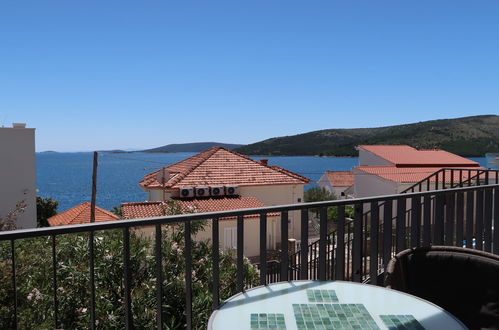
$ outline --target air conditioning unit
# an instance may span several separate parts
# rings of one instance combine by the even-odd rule
[[[209,197],[210,195],[210,191],[209,187],[196,187],[195,189],[195,193],[196,197]]]
[[[211,195],[212,196],[221,196],[225,195],[225,187],[223,186],[212,186],[214,187],[210,187]]]
[[[180,188],[180,197],[183,198],[187,198],[194,197],[194,188],[192,187],[184,187]]]
[[[239,186],[225,186],[225,189],[226,195],[231,196],[236,196],[240,195],[240,190]]]

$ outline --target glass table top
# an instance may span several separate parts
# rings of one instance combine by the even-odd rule
[[[252,330],[261,329],[369,329],[467,329],[464,325],[453,316],[439,307],[422,299],[397,291],[375,286],[350,282],[336,281],[321,282],[317,281],[293,281],[273,284],[252,289],[228,299],[210,318],[208,329],[248,329]]]

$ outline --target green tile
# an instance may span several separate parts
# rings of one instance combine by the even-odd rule
[[[411,315],[380,315],[380,318],[389,329],[400,330],[404,329],[411,330],[424,330],[424,327]]]
[[[255,313],[250,315],[250,324],[251,330],[260,330],[264,329],[269,330],[282,330],[286,329],[285,323],[284,314],[267,313]]]
[[[293,309],[297,326],[299,329],[304,323],[307,329],[379,329],[374,320],[362,304],[319,304],[293,304]]]
[[[308,289],[307,292],[308,301],[311,302],[337,302],[339,301],[335,292],[335,290],[318,290]]]

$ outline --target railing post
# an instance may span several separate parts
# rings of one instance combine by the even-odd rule
[[[454,245],[454,232],[453,228],[455,223],[455,197],[456,197],[454,193],[450,193],[445,195],[446,202],[445,223],[445,244],[449,246]]]
[[[337,236],[336,262],[335,277],[336,280],[344,280],[345,258],[345,206],[341,204],[338,208]]]
[[[301,234],[300,257],[300,280],[304,280],[308,279],[308,258],[309,260],[308,253],[308,224],[309,218],[308,209],[301,209]]]
[[[267,250],[266,242],[267,234],[267,214],[263,212],[260,216],[260,221],[259,225],[260,233],[260,285],[267,285]]]
[[[483,218],[484,212],[484,193],[483,189],[480,189],[476,191],[476,216],[475,231],[476,245],[476,249],[481,250],[483,249],[483,224],[484,216]]]
[[[420,197],[413,197],[411,200],[411,238],[410,243],[411,241],[411,247],[419,247],[420,245],[420,238],[421,216],[421,201]]]
[[[443,245],[443,236],[444,218],[445,208],[444,210],[445,197],[442,193],[438,193],[435,197],[435,209],[434,230],[434,234],[433,243],[436,245]]]
[[[244,218],[241,214],[237,218],[237,292],[244,292],[244,274],[243,272],[244,268],[243,264],[244,250]]]
[[[219,259],[220,246],[219,237],[219,219],[220,218],[216,217],[212,219],[212,237],[213,243],[212,243],[213,277],[213,285],[212,290],[213,302],[212,302],[214,310],[218,308],[220,302],[219,293],[219,274],[220,270]]]
[[[398,198],[397,201],[397,206],[396,229],[396,251],[397,253],[405,249],[406,243],[405,245],[406,237],[406,198]]]
[[[89,236],[89,270],[91,290],[90,292],[91,296],[90,307],[91,329],[96,329],[95,298],[95,281],[94,258],[94,253],[95,255],[94,246],[94,231],[90,231]]]
[[[327,208],[323,207],[320,210],[320,224],[319,255],[319,281],[326,281],[326,247],[327,241],[326,243],[327,237]]]
[[[156,320],[157,326],[156,324],[157,329],[163,329],[162,314],[162,297],[163,293],[162,289],[163,281],[162,258],[162,236],[161,225],[156,225],[155,232],[155,257],[156,279],[156,307],[157,311]]]
[[[385,271],[388,264],[391,259],[392,235],[392,199],[385,202],[383,209],[383,249],[383,262]]]
[[[17,288],[16,267],[16,261],[15,246],[15,242],[16,241],[12,240],[10,241],[11,245],[11,253],[12,275],[13,294],[14,312],[14,319],[13,321],[14,329],[18,329],[18,312],[17,314],[18,306]]]
[[[288,249],[288,211],[282,211],[281,214],[281,269],[280,273],[281,277],[281,281],[288,281],[289,256]]]
[[[466,247],[468,248],[472,248],[472,243],[474,235],[474,194],[475,196],[474,191],[470,191],[466,192]]]
[[[370,274],[370,283],[374,285],[379,285],[378,280],[378,247],[379,225],[379,207],[378,202],[371,202],[370,208],[371,212],[370,240],[370,262],[369,266]]]
[[[191,220],[186,220],[184,227],[184,239],[185,245],[184,249],[185,267],[185,272],[186,294],[186,327],[188,330],[192,329],[192,264],[191,241]]]
[[[432,199],[430,195],[425,195],[423,198],[423,236],[422,234],[423,242],[423,246],[430,246],[431,236],[431,232],[432,228],[431,224],[432,206]]]
[[[493,205],[492,200],[493,196],[492,195],[492,189],[485,189],[484,196],[484,234],[483,238],[484,242],[484,251],[491,252],[492,238],[492,214],[493,208],[492,210]]]
[[[362,282],[362,245],[363,239],[362,234],[363,230],[363,225],[362,208],[363,204],[356,203],[354,211],[354,236],[353,240],[352,261],[352,278],[354,282]]]
[[[494,191],[494,223],[493,244],[493,253],[498,254],[499,254],[499,188],[495,188]],[[498,172],[496,172],[496,176]]]
[[[130,234],[130,230],[128,226],[123,229],[123,253],[124,275],[124,301],[125,323],[125,329],[133,329],[133,320],[131,306],[131,281],[130,258],[130,244],[129,240]]]
[[[53,294],[54,314],[54,321],[55,329],[58,329],[58,309],[57,288],[57,270],[56,249],[56,236],[52,234],[51,238],[52,252],[52,267],[53,275],[52,273],[53,279]]]
[[[463,229],[464,215],[465,209],[464,194],[460,191],[458,194],[457,192],[456,211],[456,246],[462,246],[463,244]]]

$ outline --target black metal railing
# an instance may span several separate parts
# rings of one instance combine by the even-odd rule
[[[58,311],[60,294],[57,281],[61,263],[66,262],[58,253],[58,238],[63,234],[88,234],[88,284],[90,316],[88,328],[96,328],[99,316],[96,310],[95,282],[94,273],[96,268],[94,246],[95,233],[116,230],[121,231],[122,243],[123,288],[121,301],[124,315],[122,326],[127,329],[134,328],[132,284],[134,277],[141,275],[132,271],[131,249],[133,245],[131,230],[137,228],[155,228],[154,248],[150,251],[154,254],[156,278],[150,280],[155,283],[156,327],[162,329],[169,321],[163,317],[162,309],[177,302],[166,301],[162,291],[168,283],[164,283],[164,264],[162,226],[180,224],[183,229],[184,248],[185,314],[185,328],[193,328],[193,275],[193,264],[199,261],[193,259],[191,248],[193,242],[191,226],[198,220],[206,220],[210,226],[213,245],[211,252],[212,267],[211,274],[212,305],[215,310],[219,306],[221,298],[219,220],[235,216],[237,225],[237,250],[233,260],[236,270],[236,291],[244,291],[248,286],[244,271],[245,215],[259,215],[259,242],[246,242],[261,246],[260,255],[259,284],[264,285],[274,281],[269,276],[276,273],[275,280],[284,281],[295,279],[346,280],[361,282],[370,279],[372,284],[380,284],[376,280],[394,254],[406,248],[433,245],[444,245],[465,246],[499,254],[499,183],[451,189],[344,200],[297,204],[231,211],[179,215],[163,217],[11,231],[0,233],[0,244],[10,243],[11,253],[4,256],[11,266],[11,271],[2,275],[2,279],[9,279],[12,290],[12,299],[1,308],[10,310],[13,316],[13,328],[17,328],[20,321],[18,311],[18,268],[16,248],[18,241],[39,237],[50,237],[49,254],[52,272],[47,273],[52,283],[52,318],[50,327],[63,328]],[[288,252],[288,221],[290,213],[301,222],[299,238],[302,242],[308,242],[308,215],[310,209],[319,209],[320,239],[311,250],[308,244],[301,244],[299,257]],[[268,213],[279,213],[281,250],[278,262],[267,262],[267,217]],[[337,208],[337,230],[332,234],[327,233],[327,208]],[[354,208],[353,220],[346,219],[345,209],[348,205]],[[367,207],[370,211],[369,219],[364,216],[364,211]]]

